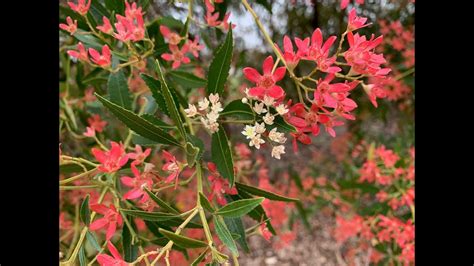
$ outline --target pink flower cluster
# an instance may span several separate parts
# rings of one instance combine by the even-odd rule
[[[160,56],[167,61],[172,61],[172,68],[174,69],[179,68],[181,64],[187,64],[191,62],[190,58],[185,55],[190,52],[195,58],[199,58],[199,51],[205,47],[201,44],[199,44],[199,38],[197,35],[194,40],[187,39],[181,47],[181,49],[179,45],[185,38],[181,36],[177,33],[170,30],[168,27],[161,25],[160,27],[160,31],[163,36],[168,43],[171,53],[165,53]]]

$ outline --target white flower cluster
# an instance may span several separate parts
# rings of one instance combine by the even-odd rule
[[[242,133],[249,141],[249,146],[253,146],[257,149],[260,149],[261,144],[265,143],[265,139],[262,139],[262,134],[267,132],[266,125],[273,125],[275,117],[279,115],[282,116],[289,111],[285,105],[281,103],[276,105],[274,98],[265,96],[262,102],[252,97],[248,93],[248,88],[245,92],[247,97],[242,99],[243,103],[250,104],[254,112],[262,117],[263,122],[259,123],[255,121],[255,125],[246,125]],[[283,133],[277,131],[277,127],[275,127],[268,132],[268,139],[274,144],[272,149],[271,156],[278,159],[281,159],[281,154],[285,154],[285,146],[283,145],[287,140]],[[275,109],[276,113],[272,115],[270,107]]]
[[[219,124],[216,122],[219,117],[219,113],[223,110],[221,102],[219,100],[219,95],[211,93],[208,98],[204,98],[198,102],[198,108],[193,104],[189,104],[188,108],[184,110],[187,117],[191,117],[200,116],[200,120],[204,127],[212,133],[216,133],[219,129]]]

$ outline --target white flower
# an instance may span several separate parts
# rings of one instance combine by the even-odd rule
[[[215,123],[217,120],[219,116],[219,113],[212,111],[210,112],[206,115],[206,116],[209,121],[209,123]]]
[[[211,109],[212,112],[216,112],[217,113],[223,111],[222,104],[219,102],[215,103],[213,103]]]
[[[266,113],[268,111],[264,108],[264,104],[262,103],[258,103],[256,102],[253,108],[254,111],[258,114]]]
[[[274,104],[275,100],[274,98],[270,97],[269,98],[266,94],[264,97],[263,103],[267,106],[272,106]]]
[[[183,110],[185,111],[187,117],[192,117],[198,114],[197,109],[195,105],[193,104],[189,104],[188,108]]]
[[[219,129],[219,124],[216,122],[212,123],[211,123],[208,128],[208,130],[212,133],[214,133],[218,131]]]
[[[206,98],[202,99],[202,100],[198,102],[199,108],[199,110],[205,110],[207,109],[209,105],[209,100],[208,102],[207,98]]]
[[[249,144],[249,146],[255,146],[256,149],[260,149],[260,144],[262,144],[266,142],[262,139],[260,134],[259,134],[257,135],[251,139],[251,140]]]
[[[245,97],[241,99],[242,103],[247,104],[248,102],[248,98]]]
[[[242,133],[245,137],[246,135],[246,139],[250,139],[254,138],[256,134],[255,129],[255,127],[250,125],[246,125],[244,129],[244,131],[242,131]]]
[[[265,127],[265,123],[262,122],[260,125],[258,122],[255,122],[255,130],[257,134],[261,134],[265,132],[266,128]]]
[[[263,117],[263,121],[267,124],[270,125],[272,125],[274,120],[274,116],[269,113],[268,113]]]
[[[269,135],[268,135],[270,139],[271,140],[278,143],[285,143],[287,139],[284,135],[284,133],[278,132],[277,133],[277,128],[273,128],[269,133]]]
[[[213,105],[217,103],[218,101],[219,103],[219,97],[218,93],[214,94],[212,92],[209,96],[209,100]]]
[[[277,159],[281,159],[280,155],[283,154],[285,154],[285,146],[281,145],[277,146],[274,146],[271,153],[271,156]]]
[[[279,115],[283,115],[287,113],[289,111],[284,104],[281,104],[276,107],[276,111],[277,111]]]

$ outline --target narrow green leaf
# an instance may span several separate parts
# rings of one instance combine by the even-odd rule
[[[144,114],[139,117],[141,117],[149,122],[153,123],[153,124],[162,129],[166,131],[173,130],[171,129],[176,129],[176,127],[168,124],[164,122],[158,118],[153,115],[149,114]]]
[[[82,245],[79,251],[79,255],[78,253],[79,258],[80,266],[86,266],[87,260],[86,255],[85,257],[84,245]]]
[[[220,215],[226,217],[230,217],[234,218],[236,217],[240,217],[246,214],[259,205],[264,199],[263,197],[257,197],[259,198],[243,199],[239,200],[229,203],[215,212],[215,215]]]
[[[166,210],[171,213],[178,215],[180,214],[179,211],[172,207],[164,201],[157,197],[154,193],[150,192],[146,187],[145,190],[151,198],[154,201],[162,208]]]
[[[125,2],[121,0],[105,0],[105,5],[108,10],[113,10],[118,14],[123,14],[125,9]]]
[[[122,242],[124,254],[124,260],[128,262],[132,262],[137,258],[138,254],[138,245],[136,244],[132,244],[132,237],[129,230],[128,226],[123,226],[122,233]]]
[[[175,82],[181,85],[185,88],[202,88],[206,86],[206,80],[205,80],[194,75],[188,72],[182,71],[171,71],[168,73]]]
[[[173,120],[182,138],[185,139],[186,137],[186,132],[183,125],[183,120],[182,122],[181,117],[178,111],[178,107],[175,102],[172,95],[170,90],[164,78],[159,61],[160,60],[156,60],[155,63],[155,67],[162,85],[161,87],[161,91],[165,101],[165,103],[170,114],[171,119]]]
[[[173,137],[158,127],[144,119],[140,117],[134,113],[121,107],[116,104],[111,102],[103,97],[95,93],[96,97],[102,102],[102,104],[106,107],[126,125],[132,130],[138,134],[146,138],[163,144],[166,144],[180,146],[182,145]]]
[[[233,50],[233,40],[232,31],[231,27],[230,27],[225,40],[223,44],[218,48],[211,63],[209,67],[208,79],[207,88],[207,94],[216,93],[222,96],[224,89],[224,85],[227,79],[229,73],[232,56]]]
[[[172,241],[177,245],[183,248],[199,248],[206,247],[209,245],[208,244],[202,241],[194,239],[185,236],[174,234],[176,233],[166,230],[160,228],[159,231],[161,233],[167,238]]]
[[[203,259],[204,259],[208,249],[207,249],[199,255],[192,263],[191,266],[198,266],[201,261],[203,261]]]
[[[276,232],[271,223],[265,211],[261,205],[260,205],[248,213],[248,216],[255,220],[255,221],[260,222],[263,220],[267,220],[266,225],[267,223],[267,227],[272,234],[276,236]],[[230,195],[231,199],[235,201],[242,199],[250,199],[254,198],[251,195],[244,191],[240,191],[239,194],[235,195]]]
[[[232,235],[236,235],[240,236],[238,238],[234,238],[239,245],[246,253],[250,252],[246,238],[245,228],[244,227],[241,218],[232,218],[224,217],[224,221]]]
[[[90,223],[90,217],[89,200],[89,195],[87,195],[83,202],[82,202],[80,210],[80,215],[81,221],[85,223],[88,227]]]
[[[214,221],[215,229],[217,234],[219,238],[225,246],[227,246],[232,253],[237,256],[238,256],[238,252],[237,247],[230,232],[220,216],[215,216]]]
[[[181,29],[184,25],[182,22],[182,21],[176,19],[170,16],[164,16],[156,20],[160,25],[164,25],[168,27]]]
[[[226,134],[224,129],[221,124],[218,131],[212,134],[211,149],[211,154],[212,160],[216,165],[219,172],[223,177],[229,180],[230,187],[234,186],[234,170],[232,154]]]
[[[203,141],[199,138],[193,135],[187,134],[187,138],[189,142],[193,144],[193,146],[199,148],[199,151],[195,160],[197,161],[198,160],[201,158],[204,152],[204,148],[205,149]]]
[[[234,117],[245,120],[254,120],[255,118],[254,114],[249,105],[248,104],[244,104],[241,100],[235,100],[226,105],[226,106],[220,114],[220,116],[225,117]]]
[[[298,202],[299,200],[300,199],[286,197],[272,192],[266,191],[256,187],[250,186],[240,183],[236,182],[236,186],[239,191],[243,190],[253,195],[258,196],[264,197],[268,199],[276,201],[291,202]]]
[[[86,32],[78,29],[74,35],[73,35],[77,40],[81,42],[88,48],[92,47],[100,52],[103,46],[103,45],[102,41],[92,35],[88,34],[83,34]]]
[[[199,196],[201,205],[208,211],[212,213],[216,212],[215,211],[215,209],[204,194],[201,192],[199,192]]]
[[[200,151],[200,149],[192,144],[191,142],[187,142],[186,147],[186,159],[189,167],[193,167],[196,161]]]
[[[169,116],[169,112],[166,105],[164,98],[161,91],[161,82],[148,75],[141,73],[143,74],[139,74],[152,93],[153,96],[160,110],[164,113]]]
[[[166,246],[167,243],[168,245],[169,239],[163,236],[162,237],[156,238],[151,240],[150,242],[156,245],[161,246]],[[174,250],[178,251],[184,254],[186,254],[186,249],[180,247],[176,245],[173,245],[171,248]]]
[[[288,172],[290,176],[290,178],[294,181],[296,185],[299,189],[301,191],[303,191],[303,187],[301,179],[297,172],[295,171],[291,165],[288,168]]]
[[[165,221],[170,220],[176,218],[180,218],[178,217],[180,216],[167,213],[157,212],[150,212],[138,210],[131,210],[121,209],[120,211],[126,214],[131,216],[140,218],[144,220],[151,221]]]
[[[102,17],[104,16],[108,18],[110,17],[110,12],[102,5],[100,1],[91,1],[91,3],[89,11],[94,17],[95,20],[99,22],[99,24],[102,24]]]
[[[89,243],[94,247],[97,252],[100,252],[101,248],[98,243],[96,237],[88,230],[86,233],[86,238]]]
[[[132,110],[132,100],[130,92],[128,86],[127,79],[124,74],[123,70],[119,70],[118,72],[110,74],[107,84],[109,96],[110,101],[128,110]]]

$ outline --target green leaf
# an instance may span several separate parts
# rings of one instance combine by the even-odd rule
[[[162,94],[165,101],[165,103],[170,114],[171,119],[173,120],[182,138],[185,139],[186,137],[186,132],[183,125],[183,122],[177,108],[178,108],[174,100],[170,90],[164,78],[160,65],[159,60],[154,61],[156,62],[155,67],[162,85],[161,88]]]
[[[235,100],[226,105],[226,106],[220,114],[220,116],[225,117],[227,116],[234,117],[245,120],[254,120],[255,118],[254,114],[252,110],[248,104],[244,104],[241,100]]]
[[[267,220],[266,225],[267,223],[267,227],[272,234],[276,236],[276,232],[271,223],[265,211],[262,206],[259,205],[254,209],[248,213],[248,217],[249,216],[253,219],[258,222],[260,222],[263,220]],[[234,201],[242,199],[252,199],[253,197],[249,194],[243,191],[240,191],[239,194],[235,195],[230,195],[230,196]]]
[[[128,262],[132,262],[137,258],[138,254],[138,245],[136,244],[132,244],[132,237],[129,230],[128,226],[123,226],[122,233],[122,240],[124,255],[124,260]]]
[[[84,245],[82,245],[79,251],[79,255],[78,253],[79,258],[80,266],[86,266],[87,261],[86,263],[87,258],[86,258],[84,249]]]
[[[215,209],[204,194],[201,192],[199,192],[199,196],[201,205],[208,211],[212,213],[216,212],[215,211]]]
[[[95,20],[99,22],[99,24],[102,24],[102,17],[104,16],[108,18],[110,17],[110,13],[109,12],[100,2],[101,1],[91,1],[89,12],[94,16]]]
[[[87,195],[83,202],[82,202],[80,210],[80,215],[81,221],[85,223],[88,227],[90,223],[90,217],[89,200],[89,195]]]
[[[243,225],[242,220],[241,218],[232,218],[224,217],[224,221],[232,235],[241,248],[246,252],[250,252],[247,241],[246,240],[246,236],[245,229]],[[234,235],[238,235],[240,237],[236,238],[235,239]]]
[[[193,167],[195,163],[200,152],[200,149],[192,144],[191,142],[187,142],[186,147],[186,159],[189,167]]]
[[[294,181],[296,185],[299,189],[301,191],[303,191],[304,188],[303,187],[301,179],[297,172],[295,171],[291,165],[288,168],[288,172],[290,176],[290,178]]]
[[[208,244],[202,241],[194,239],[184,236],[178,235],[173,232],[166,230],[160,228],[159,231],[161,233],[167,238],[172,241],[177,245],[183,248],[199,248],[206,247],[209,245]]]
[[[113,10],[118,14],[123,14],[125,10],[125,2],[121,0],[105,0],[105,5],[108,10]]]
[[[164,98],[161,92],[161,82],[148,75],[141,73],[143,74],[139,74],[149,88],[160,110],[164,113],[169,116],[169,112],[166,105]]]
[[[132,140],[133,144],[137,144],[143,146],[145,146],[158,145],[159,143],[155,141],[150,140],[139,135],[133,133],[132,136]]]
[[[234,170],[232,152],[224,129],[221,124],[218,131],[212,134],[211,149],[211,154],[212,160],[216,165],[219,172],[223,177],[229,180],[230,187],[234,186]]]
[[[157,212],[150,212],[138,210],[131,210],[121,209],[121,213],[122,211],[123,213],[131,216],[140,218],[144,220],[151,221],[165,221],[170,220],[176,218],[180,218],[178,217],[180,216],[167,213]]]
[[[238,252],[237,247],[229,230],[225,224],[222,220],[222,217],[218,216],[217,215],[214,219],[215,230],[219,238],[225,246],[227,246],[232,253],[233,254],[237,256],[238,256]]]
[[[96,251],[100,252],[101,248],[98,243],[95,236],[88,230],[86,233],[86,238],[89,243],[94,247]]]
[[[206,86],[206,80],[205,80],[194,75],[188,72],[182,71],[171,71],[167,74],[169,74],[175,82],[181,85],[185,88],[202,88]]]
[[[149,114],[145,114],[141,115],[141,117],[149,122],[153,123],[153,124],[162,129],[166,131],[174,129],[176,129],[176,127],[168,124],[164,122],[158,118],[153,115]]]
[[[109,109],[113,114],[132,130],[143,137],[155,141],[159,143],[180,146],[182,145],[173,137],[158,127],[144,119],[140,117],[132,112],[121,107],[116,104],[109,101],[103,97],[95,93],[96,97],[101,101],[103,105]]]
[[[285,132],[289,133],[292,132],[296,132],[296,131],[295,127],[286,122],[281,116],[275,116],[274,122],[273,124],[268,126],[268,130],[270,130],[276,127],[280,132]]]
[[[201,261],[203,261],[203,259],[204,259],[208,249],[207,249],[199,255],[192,263],[191,266],[198,266]]]
[[[76,39],[84,44],[87,48],[91,47],[101,52],[101,50],[104,44],[103,45],[102,41],[92,35],[88,34],[83,34],[86,32],[78,29],[74,35],[73,35]]]
[[[123,71],[124,70],[119,70],[118,72],[110,74],[107,84],[110,101],[128,110],[132,110],[132,100],[130,92],[128,87],[127,80]]]
[[[234,201],[217,210],[214,214],[216,215],[220,215],[226,217],[232,217],[230,218],[240,217],[246,214],[252,210],[260,204],[261,204],[264,199],[263,197],[257,197],[259,198],[243,199],[235,201]]]
[[[231,26],[223,44],[218,48],[212,61],[209,67],[208,79],[207,88],[207,94],[216,93],[222,96],[224,89],[224,85],[227,79],[229,73],[232,56],[233,50],[233,42],[232,31]]]
[[[236,182],[236,186],[239,192],[240,191],[242,190],[256,196],[259,196],[264,197],[270,200],[288,202],[298,202],[299,200],[300,199],[286,197],[272,192],[266,191],[256,187],[250,186],[240,183]]]
[[[199,148],[199,151],[195,159],[196,161],[200,159],[202,156],[204,152],[204,148],[205,149],[203,141],[199,138],[193,135],[187,134],[187,138],[189,142],[193,144],[193,146]]]
[[[181,21],[174,18],[170,16],[165,16],[160,18],[156,21],[161,25],[164,25],[168,27],[181,29],[184,26],[182,22]]]
[[[154,193],[150,192],[146,187],[145,190],[153,201],[154,201],[162,208],[166,210],[171,213],[178,215],[180,214],[179,211],[169,205],[164,201],[157,197]]]

